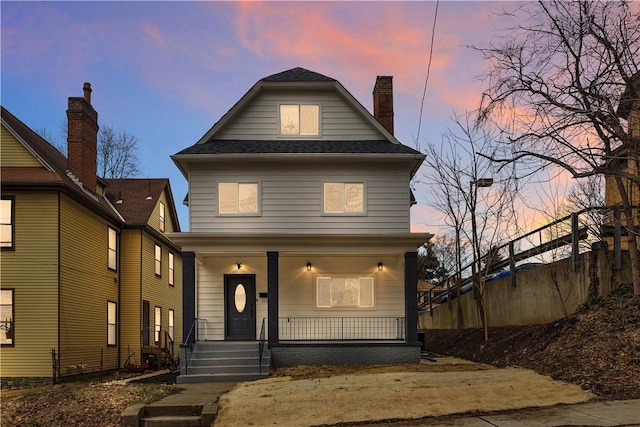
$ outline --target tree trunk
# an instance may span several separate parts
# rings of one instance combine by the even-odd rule
[[[628,193],[623,181],[622,177],[616,175],[615,179],[618,190],[621,197],[624,219],[621,219],[622,225],[626,230],[631,267],[632,279],[634,295],[640,295],[640,262],[637,243],[637,237],[639,229],[634,219],[633,210],[629,201]],[[630,187],[633,183],[629,182]]]

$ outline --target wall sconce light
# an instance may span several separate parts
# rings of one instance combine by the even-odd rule
[[[241,269],[242,268],[242,264],[240,263],[236,263],[236,265],[237,269]]]
[[[306,270],[309,271],[311,271],[312,265],[309,261],[306,266]]]
[[[378,271],[382,271],[383,269],[383,264],[384,263],[380,262],[378,264]]]

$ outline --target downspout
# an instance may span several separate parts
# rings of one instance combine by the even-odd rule
[[[60,375],[60,363],[61,357],[60,353],[61,347],[61,276],[61,194],[59,190],[57,193],[58,201],[57,208],[58,212],[57,219],[58,219],[57,224],[58,229],[57,244],[58,245],[57,254],[58,259],[57,266],[58,297],[57,298],[58,311],[57,343],[57,356],[58,362],[56,363],[57,371],[55,374],[59,379]]]
[[[140,228],[140,245],[139,256],[140,254],[139,263],[139,324],[139,332],[138,336],[139,342],[139,351],[140,363],[143,363],[142,358],[142,349],[144,341],[143,332],[144,334],[143,315],[143,288],[142,284],[143,276],[143,270],[142,266],[143,262],[143,232]]]
[[[121,313],[122,311],[121,288],[121,245],[122,233],[123,229],[120,226],[120,237],[116,239],[117,261],[116,259],[117,264],[118,298],[118,306],[117,315],[118,319],[117,324],[117,366],[119,370],[121,367],[121,356],[122,346],[121,331],[122,317]]]

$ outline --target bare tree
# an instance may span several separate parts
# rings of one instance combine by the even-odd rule
[[[463,264],[463,240],[469,241],[473,260],[472,272],[478,298],[478,307],[485,333],[485,339],[488,340],[488,316],[485,303],[485,290],[483,278],[488,272],[481,273],[480,260],[484,259],[485,265],[490,267],[495,250],[482,252],[482,248],[490,248],[509,235],[508,226],[513,214],[513,198],[516,192],[507,167],[497,171],[495,165],[477,154],[482,150],[488,149],[493,136],[471,127],[468,116],[463,118],[455,118],[455,128],[445,133],[441,146],[429,145],[427,149],[427,163],[430,173],[426,176],[427,182],[432,187],[432,206],[442,213],[446,224],[450,227],[457,244],[456,251],[457,283],[461,284]],[[459,298],[457,298],[458,326],[461,327],[462,311]],[[479,192],[479,187],[492,187],[484,188]],[[489,185],[480,185],[481,181]]]
[[[136,153],[138,146],[139,139],[125,130],[116,131],[112,126],[105,126],[99,129],[97,144],[97,169],[98,175],[104,178],[121,178],[134,177],[140,175],[139,162]],[[40,128],[35,130],[35,132],[66,156],[66,144],[59,142],[47,128]],[[60,128],[60,137],[63,141],[67,141],[67,125],[66,121],[61,121]]]
[[[98,161],[98,173],[105,178],[117,178],[134,177],[140,174],[140,170],[138,166],[139,161],[136,154],[138,142],[138,138],[130,134],[125,129],[117,132],[111,127],[107,126],[100,129],[98,137],[97,151]]]
[[[518,27],[506,29],[505,36],[488,47],[473,47],[483,55],[490,68],[485,77],[487,85],[480,107],[480,122],[493,122],[502,131],[503,155],[488,152],[487,157],[502,164],[511,164],[525,160],[540,167],[556,165],[578,178],[602,174],[613,178],[620,194],[629,244],[634,290],[635,295],[640,294],[640,266],[636,241],[639,228],[633,219],[634,213],[626,180],[631,180],[637,188],[639,177],[615,166],[615,160],[635,163],[638,159],[638,138],[633,138],[619,107],[624,93],[627,101],[637,106],[640,92],[640,9],[633,10],[627,1],[581,1],[567,2],[556,0],[528,3],[517,7],[508,14],[510,18],[520,18]]]

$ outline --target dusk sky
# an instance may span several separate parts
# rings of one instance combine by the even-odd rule
[[[431,1],[415,2],[23,2],[1,1],[1,104],[34,130],[46,129],[61,142],[60,123],[65,117],[68,96],[82,96],[83,81],[92,83],[92,104],[99,114],[99,123],[138,136],[141,177],[169,177],[183,230],[188,230],[188,212],[182,204],[188,185],[169,156],[195,143],[261,78],[295,67],[303,67],[337,79],[371,112],[372,90],[377,75],[393,75],[396,137],[410,147],[440,142],[454,112],[463,113],[478,106],[483,86],[477,79],[484,67],[479,56],[466,45],[487,45],[496,29],[507,25],[502,18],[491,13],[503,9],[507,2],[439,2],[432,61],[418,138],[418,130],[436,3]],[[442,220],[428,206],[428,188],[418,183],[415,193],[419,204],[412,208],[412,231],[436,231]]]

